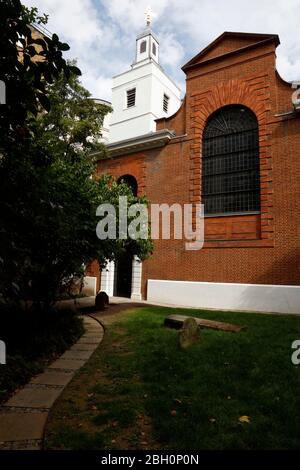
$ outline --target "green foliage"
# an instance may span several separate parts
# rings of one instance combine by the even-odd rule
[[[105,259],[113,259],[124,249],[145,258],[153,248],[150,240],[99,240],[96,235],[96,209],[100,203],[110,203],[118,207],[118,195],[127,195],[132,203],[139,201],[126,185],[118,185],[107,177],[96,180],[91,177],[96,169],[92,155],[96,152],[99,159],[105,155],[104,147],[99,141],[99,135],[105,113],[111,109],[92,100],[89,93],[78,81],[79,69],[72,63],[68,64],[62,57],[62,51],[69,49],[68,45],[60,42],[57,35],[53,34],[52,38],[34,39],[29,23],[45,23],[47,18],[38,16],[37,9],[25,9],[18,0],[9,0],[0,3],[0,79],[7,84],[7,104],[0,106],[0,300],[32,300],[35,308],[47,307],[55,300],[57,293],[70,286],[74,277],[82,278],[85,265],[96,258],[103,263]]]
[[[49,149],[49,153],[71,158],[76,159],[78,155],[87,155],[97,152],[97,158],[106,157],[105,147],[100,141],[102,124],[105,114],[111,111],[110,107],[100,103],[91,98],[91,94],[80,84],[77,74],[73,73],[75,61],[67,63],[72,71],[71,75],[67,77],[63,71],[59,76],[58,79],[48,86],[48,96],[50,108],[48,113],[43,112],[38,115],[34,126],[35,142],[39,148]]]
[[[2,294],[7,298],[31,299],[38,304],[44,301],[48,305],[55,299],[57,292],[71,283],[72,276],[83,277],[84,265],[97,258],[102,264],[107,259],[113,259],[126,249],[142,258],[146,257],[152,247],[151,240],[99,240],[96,235],[97,218],[96,209],[100,204],[109,202],[118,208],[119,195],[127,195],[130,203],[144,200],[135,198],[126,185],[119,185],[107,176],[97,180],[89,178],[94,170],[93,165],[82,156],[75,161],[65,158],[52,158],[51,163],[42,165],[33,164],[36,153],[28,153],[32,150],[29,146],[26,154],[15,152],[14,159],[5,159],[0,167],[0,176],[2,183],[0,190],[1,209],[0,214],[1,227],[0,238],[0,265]]]
[[[25,123],[29,116],[32,117],[37,115],[40,105],[45,109],[49,109],[49,104],[47,96],[47,85],[57,79],[62,71],[68,76],[72,73],[76,73],[75,69],[71,70],[62,56],[62,51],[66,49],[66,45],[60,42],[58,36],[54,34],[51,38],[46,37],[37,39],[33,38],[33,30],[30,24],[35,23],[46,23],[47,17],[39,17],[36,9],[27,9],[17,0],[5,0],[0,3],[0,79],[6,84],[7,104],[1,106],[0,119],[0,151],[6,148],[9,143],[14,144],[15,140],[22,140],[28,133],[28,129]]]
[[[79,338],[84,331],[82,321],[73,311],[69,310],[59,311],[55,310],[51,310],[43,315],[30,311],[25,312],[16,305],[2,305],[0,310],[1,318],[1,339],[5,340],[7,347],[7,364],[1,368],[0,383],[0,402],[5,400],[15,389],[28,382],[29,378],[34,375],[41,372],[48,361],[53,360],[56,356],[61,354]]]

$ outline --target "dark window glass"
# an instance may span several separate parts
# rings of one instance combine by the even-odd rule
[[[152,46],[152,51],[153,55],[156,55],[156,49],[157,51],[156,45],[153,41]]]
[[[146,52],[146,41],[142,41],[140,45],[140,53],[142,53]]]
[[[227,106],[214,113],[209,120],[204,131],[203,140],[202,175],[202,199],[206,215],[213,214],[252,212],[260,210],[259,152],[258,125],[256,117],[249,109],[241,106]]]

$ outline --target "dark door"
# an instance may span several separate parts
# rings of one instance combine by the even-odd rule
[[[130,298],[131,296],[132,269],[132,257],[128,253],[124,253],[118,258],[116,265],[116,278],[115,291],[114,295],[121,297],[126,297]]]

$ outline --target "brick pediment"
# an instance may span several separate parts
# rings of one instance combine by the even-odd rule
[[[275,47],[279,44],[279,40],[278,35],[270,34],[243,33],[233,32],[225,32],[182,67],[182,71],[186,71],[196,66],[211,60],[219,59],[228,54],[242,51],[274,41]]]

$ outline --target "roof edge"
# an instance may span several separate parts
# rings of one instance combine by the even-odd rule
[[[208,52],[222,40],[227,37],[245,37],[262,39],[256,43],[250,44],[241,48],[213,57],[206,61],[220,59],[228,54],[229,54],[245,50],[251,47],[252,48],[274,41],[276,47],[280,44],[280,40],[278,34],[249,33],[236,32],[224,32],[206,47],[203,49],[195,56],[192,59],[182,66],[182,70],[185,71],[196,65],[200,65],[198,61],[200,58]],[[204,63],[207,61],[202,62]]]

